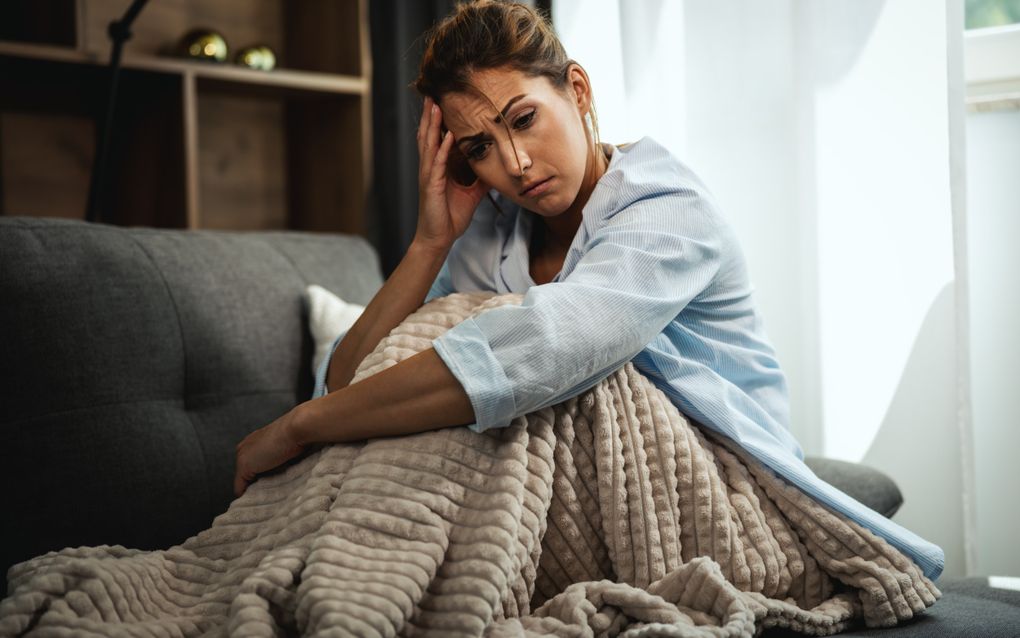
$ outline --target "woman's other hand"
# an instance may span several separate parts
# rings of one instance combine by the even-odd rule
[[[236,447],[236,465],[234,483],[235,496],[240,497],[245,491],[250,483],[254,481],[257,474],[271,470],[302,453],[305,447],[296,441],[293,434],[293,422],[298,408],[294,408],[271,423],[247,435]]]
[[[447,251],[455,240],[465,232],[476,208],[488,189],[480,179],[468,186],[459,185],[448,173],[448,162],[454,141],[452,132],[441,134],[442,115],[439,106],[430,98],[426,97],[417,135],[419,155],[419,215],[415,242],[425,246]]]

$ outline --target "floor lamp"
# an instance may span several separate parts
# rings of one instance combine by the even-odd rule
[[[105,176],[109,149],[118,84],[121,56],[124,43],[131,37],[130,26],[148,0],[134,0],[121,19],[110,23],[108,27],[108,34],[112,41],[113,45],[109,66],[109,92],[102,126],[98,130],[86,215],[86,222],[102,222],[103,213]]]

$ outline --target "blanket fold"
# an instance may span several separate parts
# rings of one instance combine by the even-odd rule
[[[282,470],[259,478],[208,529],[167,550],[144,551],[109,545],[62,549],[12,566],[7,573],[10,595],[0,603],[0,636],[586,636],[751,636],[770,626],[786,627],[810,635],[830,635],[855,625],[891,626],[916,616],[941,596],[937,588],[912,561],[876,535],[810,499],[737,446],[690,421],[643,375],[628,363],[580,396],[516,419],[509,427],[477,433],[464,427],[317,448]],[[471,292],[434,300],[400,323],[359,366],[353,384],[431,346],[431,340],[463,319],[504,303],[519,303],[521,296]]]

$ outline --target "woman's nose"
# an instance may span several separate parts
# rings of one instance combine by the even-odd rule
[[[503,152],[504,163],[508,172],[515,177],[523,177],[524,174],[531,165],[531,161],[530,157],[520,143],[514,144],[509,141],[502,145],[504,147]]]

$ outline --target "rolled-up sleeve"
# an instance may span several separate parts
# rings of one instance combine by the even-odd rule
[[[469,427],[476,431],[506,426],[516,417],[562,401],[586,390],[641,351],[701,292],[709,287],[720,267],[723,248],[717,215],[707,202],[691,192],[639,201],[618,212],[590,238],[581,257],[563,280],[530,288],[519,306],[500,306],[459,324],[432,341],[435,350],[462,384],[474,407],[476,422]]]

